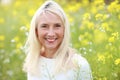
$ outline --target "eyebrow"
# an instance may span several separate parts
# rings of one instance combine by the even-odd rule
[[[50,24],[43,23],[39,25],[42,25],[40,26],[44,25],[48,25]],[[55,25],[63,25],[60,23],[54,23],[56,24],[52,24]]]
[[[53,23],[56,24],[63,24],[60,22],[55,22],[57,23]],[[44,23],[40,23],[43,24],[49,24],[45,22],[42,22]]]

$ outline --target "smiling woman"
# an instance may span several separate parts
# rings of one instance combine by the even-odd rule
[[[52,58],[54,54],[57,50],[63,39],[64,35],[64,26],[62,21],[59,16],[55,14],[50,12],[51,11],[44,11],[40,16],[38,20],[37,25],[38,27],[36,29],[36,33],[38,37],[38,39],[41,44],[44,48],[45,49],[43,54],[41,51],[41,53],[42,55],[49,58]]]
[[[36,33],[38,37],[38,39],[41,44],[44,48],[44,52],[43,53],[41,52],[42,55],[49,58],[53,58],[54,54],[57,50],[63,39],[64,35],[64,26],[61,19],[60,18],[60,17],[55,14],[52,13],[48,11],[46,11],[42,13],[38,20],[37,26],[38,26],[36,29]]]
[[[28,80],[92,80],[91,71],[90,67],[86,59],[79,55],[78,55],[76,51],[69,46],[70,42],[70,33],[68,20],[65,13],[64,12],[60,6],[55,2],[50,0],[51,1],[47,1],[37,10],[32,19],[31,24],[30,30],[27,41],[26,42],[26,46],[25,44],[27,56],[23,67],[24,71],[26,71],[28,76],[27,77]]]

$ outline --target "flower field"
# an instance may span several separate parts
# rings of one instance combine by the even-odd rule
[[[120,1],[118,0],[67,0],[54,0],[59,3],[65,11],[69,19],[71,31],[71,46],[77,49],[79,52],[81,54],[87,59],[91,67],[92,71],[93,79],[96,80],[120,80]],[[24,46],[26,38],[28,34],[30,22],[35,12],[38,8],[44,1],[45,0],[11,0],[11,2],[9,2],[10,0],[6,3],[5,0],[0,0],[0,52],[0,80],[26,80],[26,75],[22,70],[22,68],[25,56],[24,49],[23,45]]]

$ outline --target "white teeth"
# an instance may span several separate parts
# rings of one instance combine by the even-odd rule
[[[54,37],[53,39],[47,38],[47,41],[52,42],[56,40]]]

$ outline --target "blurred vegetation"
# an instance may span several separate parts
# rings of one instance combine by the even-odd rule
[[[63,7],[69,19],[71,26],[71,37],[72,46],[78,50],[89,62],[92,69],[92,72],[94,80],[120,80],[120,26],[119,28],[120,22],[120,4],[119,0],[69,0],[54,0],[57,2]],[[23,46],[25,42],[29,29],[29,25],[32,17],[34,13],[38,8],[44,1],[42,0],[12,0],[12,2],[9,2],[11,0],[8,0],[8,4],[4,2],[7,0],[0,0],[1,1],[0,6],[0,80],[26,80],[26,75],[22,70],[22,66],[24,61],[25,55],[23,50]]]

